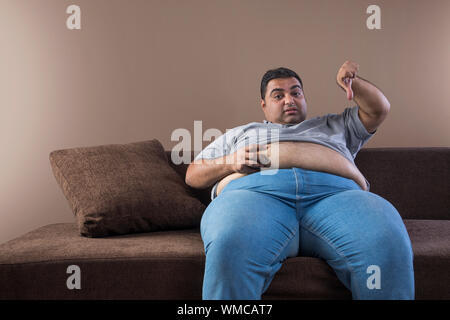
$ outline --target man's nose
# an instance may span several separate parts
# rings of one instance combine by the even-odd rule
[[[288,105],[294,105],[295,103],[293,97],[290,95],[286,95],[285,98],[285,104]]]

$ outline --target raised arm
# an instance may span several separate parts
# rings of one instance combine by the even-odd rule
[[[359,66],[356,62],[346,61],[339,70],[337,76],[337,83],[347,94],[347,100],[353,100],[360,106],[358,113],[359,117],[369,133],[374,133],[377,128],[385,119],[390,109],[390,103],[383,93],[373,84],[357,75]]]

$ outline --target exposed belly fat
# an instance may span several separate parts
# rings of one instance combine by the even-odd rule
[[[367,191],[367,185],[364,177],[357,167],[351,162],[338,152],[328,147],[316,143],[287,141],[271,145],[267,154],[272,164],[278,164],[272,168],[280,168],[280,169],[297,167],[304,169],[325,172],[351,179],[355,181],[363,190]],[[216,192],[218,196],[225,186],[231,181],[247,175],[243,173],[233,173],[220,180]]]

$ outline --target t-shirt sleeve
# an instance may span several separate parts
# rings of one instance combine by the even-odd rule
[[[227,130],[227,132],[217,138],[203,149],[195,158],[194,160],[205,159],[213,159],[225,156],[225,155],[229,154],[232,149],[232,146],[236,139],[235,135],[236,129],[230,129],[232,130]]]
[[[355,158],[360,149],[363,147],[376,132],[372,133],[373,134],[369,133],[361,121],[358,115],[359,107],[357,104],[357,106],[346,108],[343,113],[344,122],[346,133],[346,145],[354,159]]]
[[[213,159],[217,158],[222,157],[229,154],[233,149],[233,145],[236,140],[236,129],[230,129],[232,130],[227,130],[227,132],[217,138],[203,149],[195,158],[194,160],[205,159]],[[211,191],[211,200],[214,200],[216,196],[216,192],[218,184],[218,180],[214,185]]]

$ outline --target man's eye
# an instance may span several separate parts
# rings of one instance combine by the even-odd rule
[[[303,94],[300,92],[295,92],[294,95],[296,96],[300,96]]]
[[[282,98],[282,96],[281,95],[277,95],[273,97],[278,100]]]

